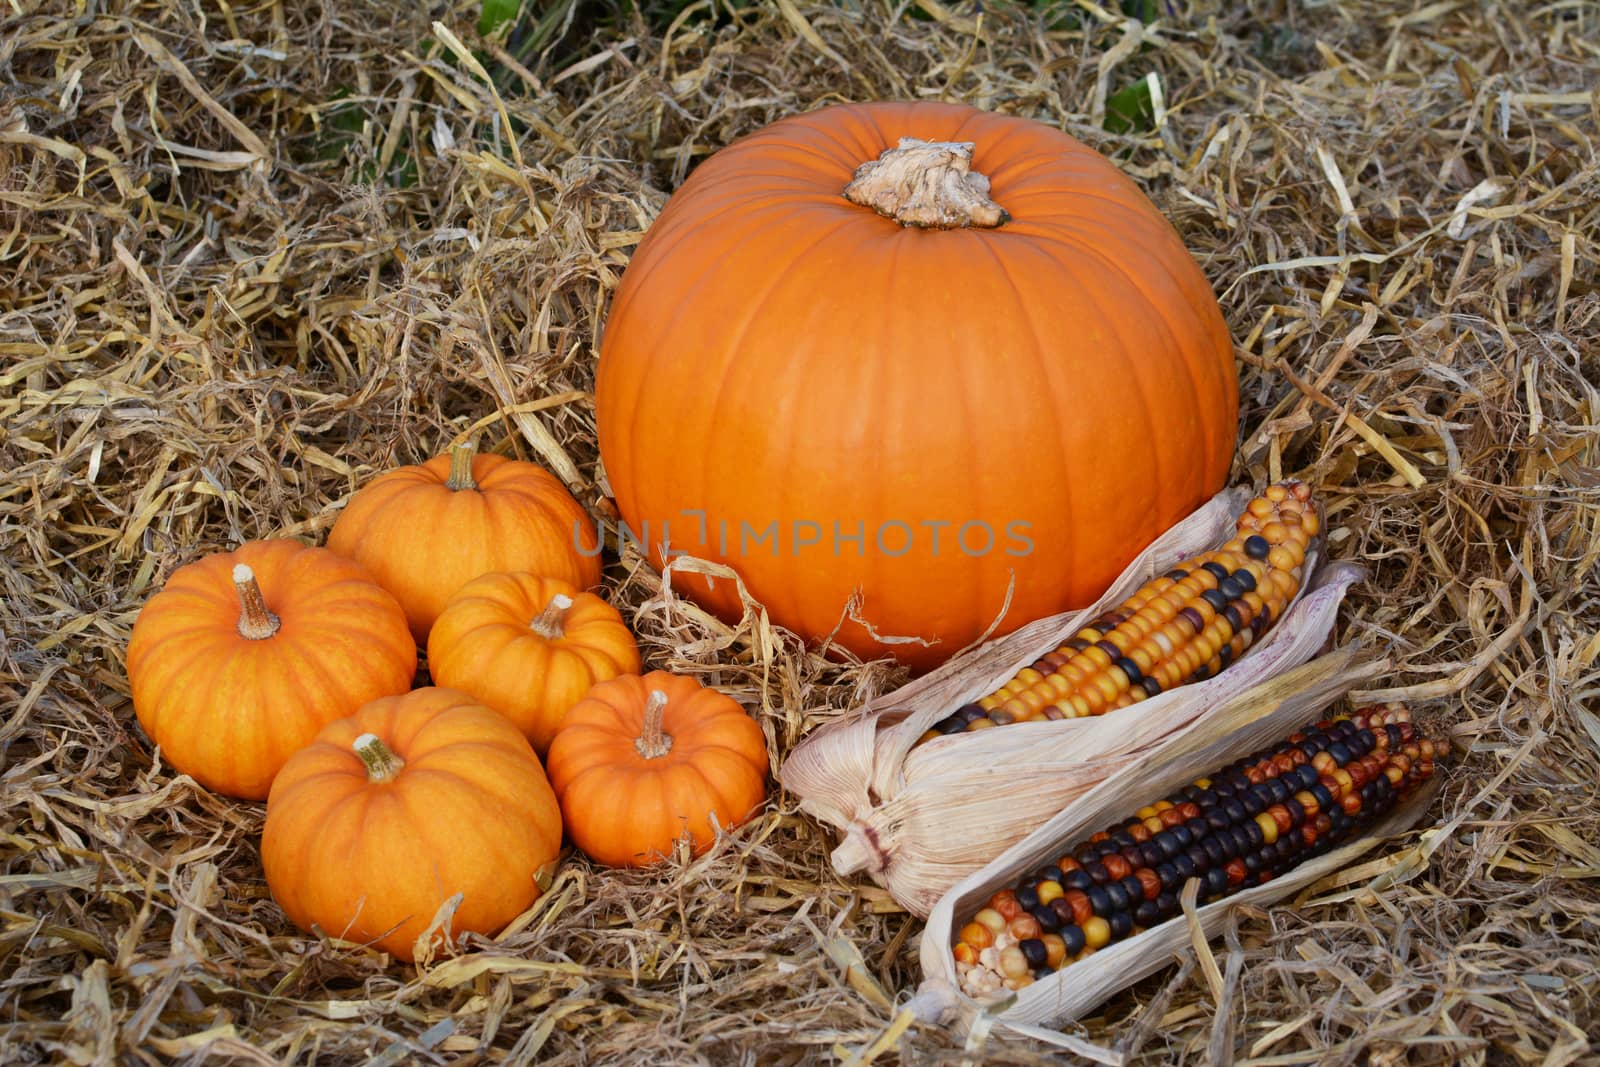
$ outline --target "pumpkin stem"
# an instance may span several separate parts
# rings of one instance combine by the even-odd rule
[[[651,691],[648,696],[641,735],[635,742],[636,750],[646,759],[654,759],[666,755],[672,748],[673,738],[662,731],[664,712],[668,699],[664,693],[657,691]]]
[[[551,641],[565,636],[564,621],[568,611],[573,607],[574,599],[564,594],[555,594],[541,613],[530,624],[531,629],[541,637]]]
[[[988,197],[990,182],[987,176],[970,170],[975,146],[973,142],[933,142],[912,138],[901,138],[897,147],[885,150],[877,159],[860,165],[842,194],[849,202],[870,208],[902,225],[942,229],[965,228],[995,228],[1008,222],[1012,216]]]
[[[270,638],[276,634],[281,624],[280,619],[268,609],[252,568],[244,564],[239,564],[234,567],[232,574],[241,605],[241,613],[236,627],[240,635],[251,640],[260,640]]]
[[[364,733],[356,738],[352,745],[353,749],[365,766],[370,782],[378,784],[390,782],[396,778],[405,765],[404,761],[382,742],[376,734]]]
[[[476,441],[467,441],[451,446],[449,451],[450,459],[450,469],[445,485],[449,490],[456,491],[476,489],[477,485],[472,474],[473,461],[476,453]]]

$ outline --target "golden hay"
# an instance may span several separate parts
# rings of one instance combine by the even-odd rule
[[[1600,1025],[1600,735],[1600,554],[1599,15],[1587,2],[1176,2],[1150,27],[1088,0],[1019,10],[994,4],[691,5],[669,24],[593,3],[545,4],[543,25],[487,45],[476,36],[477,6],[106,1],[103,5],[8,5],[0,19],[0,838],[0,1061],[313,1063],[851,1062],[1045,1062],[1045,1049],[995,1036],[971,1053],[897,1013],[916,980],[916,925],[877,891],[832,876],[825,837],[784,798],[714,855],[655,873],[607,872],[572,859],[534,912],[500,942],[415,970],[293,931],[265,891],[257,851],[262,808],[212,797],[155,763],[128,706],[120,656],[138,607],[174,568],[204,552],[270,533],[318,539],[357,484],[477,426],[490,446],[547,464],[603,515],[591,402],[596,332],[630,248],[689,168],[735,136],[797,110],[870,97],[952,98],[1053,122],[1115,157],[1168,212],[1216,285],[1241,348],[1244,430],[1236,481],[1308,477],[1328,501],[1333,554],[1369,561],[1374,578],[1353,593],[1342,637],[1387,649],[1402,666],[1393,687],[1468,746],[1429,828],[1271,914],[1244,913],[1223,941],[1112,1001],[1074,1032],[1133,1061],[1569,1063],[1587,1056]],[[898,681],[893,669],[825,662],[753,615],[737,630],[715,624],[629,557],[607,576],[653,667],[696,673],[752,705],[781,754],[812,724]],[[1101,124],[1119,89],[1156,74],[1156,129],[1108,135]]]

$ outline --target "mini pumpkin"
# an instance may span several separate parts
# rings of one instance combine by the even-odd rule
[[[325,725],[354,711],[369,700],[409,690],[416,672],[416,650],[399,603],[358,564],[324,549],[281,539],[243,544],[237,551],[215,554],[179,568],[141,610],[129,642],[126,665],[136,717],[167,763],[214,791],[249,800],[264,800],[275,776],[291,754],[310,742]]]
[[[616,609],[595,595],[579,591],[568,581],[525,573],[492,573],[472,580],[454,594],[432,627],[428,641],[428,667],[435,684],[461,689],[511,719],[528,737],[538,752],[545,753],[564,716],[597,682],[640,671],[641,662],[635,641]]]
[[[467,931],[492,934],[505,926],[541,895],[540,881],[558,858],[562,817],[539,760],[523,735],[503,716],[456,690],[428,688],[368,703],[351,716],[329,724],[311,745],[289,759],[271,790],[262,840],[262,862],[270,890],[291,921],[301,928],[376,947],[408,962],[442,905],[458,892],[463,897],[447,924],[451,938]],[[447,942],[442,928],[428,944],[430,952]]]
[[[670,855],[677,842],[687,834],[694,854],[703,853],[715,840],[715,824],[727,830],[745,821],[764,800],[768,757],[762,731],[738,703],[690,678],[659,671],[642,676],[626,675],[598,684],[568,715],[549,749],[548,768],[571,840],[591,858],[611,866],[646,866]]]
[[[600,544],[592,521],[558,479],[535,464],[477,453],[470,442],[426,462],[389,471],[354,494],[329,533],[328,548],[361,562],[401,602],[417,643],[425,646],[429,630],[451,595],[474,577],[494,571],[528,571],[565,580],[582,589],[594,588],[600,581]]]

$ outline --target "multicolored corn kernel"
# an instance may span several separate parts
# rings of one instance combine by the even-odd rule
[[[1387,703],[1309,725],[1275,745],[1236,762],[1136,812],[1123,823],[1095,833],[1060,858],[994,895],[958,933],[954,952],[963,990],[974,997],[1025,986],[1103,947],[1176,915],[1185,883],[1198,878],[1202,904],[1266,882],[1347,841],[1428,778],[1449,748],[1418,734],[1405,707]],[[1018,973],[1019,958],[1029,969]]]
[[[1015,723],[1095,716],[1134,704],[1174,687],[1212,677],[1236,660],[1279,619],[1303,583],[1302,564],[1321,523],[1308,485],[1291,481],[1270,486],[1241,513],[1234,538],[1220,549],[1194,558],[1148,583],[1120,605],[1097,618],[992,693],[960,707],[922,735],[919,744],[942,736]]]

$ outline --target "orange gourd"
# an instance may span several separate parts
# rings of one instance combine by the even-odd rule
[[[291,754],[311,741],[327,723],[347,715],[369,700],[409,690],[417,668],[416,651],[399,604],[357,564],[326,550],[282,538],[245,544],[233,552],[216,554],[179,568],[141,611],[131,634],[126,663],[136,717],[167,763],[216,792],[251,800],[265,799],[275,776]]]
[[[593,860],[612,866],[646,866],[670,855],[678,841],[687,833],[693,853],[701,854],[715,841],[714,823],[727,830],[746,820],[764,800],[768,760],[763,733],[739,704],[718,691],[701,687],[694,679],[659,671],[642,676],[626,675],[598,684],[567,716],[549,749],[548,768],[570,839]]]
[[[676,192],[631,258],[606,324],[595,390],[600,450],[622,517],[661,567],[664,548],[730,565],[775,621],[812,640],[829,635],[862,657],[892,653],[918,669],[932,667],[979,636],[1011,601],[996,633],[1094,600],[1145,545],[1223,486],[1237,428],[1237,381],[1228,332],[1209,284],[1175,231],[1134,184],[1098,154],[1054,128],[1022,119],[932,102],[834,106],[782,121],[717,152]],[[729,620],[742,610],[733,582],[680,573],[673,584]]]
[[[592,521],[558,479],[535,464],[475,453],[472,444],[462,444],[422,464],[390,470],[354,494],[336,521],[327,539],[328,548],[361,562],[402,603],[417,643],[425,646],[429,629],[451,595],[472,579],[489,572],[525,570],[566,580],[583,590],[598,585],[600,576],[599,541]]]
[[[597,682],[641,669],[636,643],[616,609],[595,595],[578,591],[570,582],[523,573],[493,573],[474,579],[455,593],[433,625],[428,640],[428,667],[435,684],[463,690],[514,721],[541,754],[545,753],[563,717]]]
[[[540,881],[557,859],[561,841],[560,810],[538,759],[521,733],[506,718],[456,690],[428,688],[368,703],[353,715],[330,724],[311,744],[288,761],[271,789],[262,841],[262,863],[270,890],[290,920],[303,929],[374,946],[404,960],[413,960],[416,943],[446,902],[458,892],[463,897],[447,924],[452,937],[468,931],[492,935],[521,913],[541,894]],[[429,943],[434,949],[446,943],[442,928]]]

